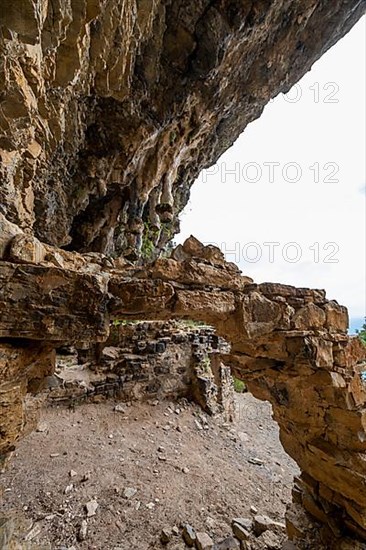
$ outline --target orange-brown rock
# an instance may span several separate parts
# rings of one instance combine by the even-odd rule
[[[68,253],[68,269],[55,268],[52,261],[43,260],[40,264],[24,264],[24,257],[19,257],[18,263],[0,263],[0,276],[4,282],[0,289],[0,333],[3,338],[27,338],[44,341],[55,346],[63,342],[88,342],[93,337],[100,340],[107,338],[109,322],[115,318],[144,319],[191,318],[212,324],[231,345],[230,353],[220,359],[232,366],[236,375],[244,379],[250,391],[257,397],[272,402],[274,416],[280,427],[280,438],[288,453],[296,460],[304,474],[296,486],[296,500],[338,538],[349,532],[366,541],[366,389],[360,374],[366,368],[366,349],[357,338],[347,337],[345,323],[339,324],[339,316],[326,317],[330,308],[347,315],[341,307],[327,300],[323,291],[272,284],[255,285],[244,276],[240,283],[240,275],[228,264],[207,261],[207,255],[215,256],[212,249],[200,248],[194,240],[194,256],[181,260],[159,260],[141,269],[127,265],[121,271],[111,262],[103,267],[103,256],[93,255],[94,268],[75,253],[76,270],[71,268],[73,253]],[[42,378],[44,372],[32,357],[20,352],[16,346],[14,363],[3,361],[2,405],[5,411],[12,411],[12,422],[7,416],[2,430],[6,435],[3,447],[5,454],[11,449],[22,430],[24,419],[22,404],[29,379]],[[3,356],[13,348],[2,344]],[[6,310],[16,312],[16,317],[5,315]],[[191,247],[192,239],[185,244],[186,251]],[[336,534],[334,527],[334,517],[338,517]],[[288,533],[296,533],[292,525]]]
[[[0,343],[0,466],[0,470],[6,457],[15,449],[14,444],[22,433],[26,424],[25,403],[25,397],[28,392],[38,391],[42,385],[46,376],[52,373],[55,365],[55,353],[51,346],[33,344],[25,341],[16,343]],[[35,428],[35,423],[29,429]]]
[[[296,504],[320,520],[337,539],[347,531],[366,541],[364,421],[365,393],[361,375],[366,352],[357,339],[347,338],[347,309],[325,298],[325,292],[269,283],[257,285],[237,271],[215,247],[206,247],[192,237],[168,258],[149,265],[179,229],[179,215],[189,199],[190,187],[202,169],[211,166],[276,94],[288,91],[326,50],[349,31],[365,11],[362,0],[283,0],[247,2],[240,0],[79,0],[71,2],[44,0],[2,0],[0,7],[0,359],[1,457],[6,458],[25,427],[25,391],[37,391],[52,365],[52,349],[60,344],[107,340],[111,320],[120,317],[143,319],[193,318],[211,323],[233,345],[227,359],[257,397],[271,401],[284,446],[305,473],[296,487]],[[301,534],[294,512],[288,528],[290,536]],[[127,262],[137,260],[139,268]]]
[[[35,234],[42,242],[74,250],[113,253],[144,260],[162,250],[179,228],[179,214],[189,199],[190,187],[202,169],[214,164],[250,122],[259,116],[270,99],[288,90],[311,68],[312,64],[355,24],[365,10],[362,0],[284,0],[245,2],[238,0],[79,0],[71,3],[46,0],[1,0],[0,12],[0,213],[24,231]]]

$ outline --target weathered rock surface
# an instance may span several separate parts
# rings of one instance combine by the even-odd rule
[[[81,251],[117,252],[134,259],[139,256],[145,259],[164,247],[178,229],[178,215],[188,200],[190,187],[202,168],[210,166],[233,143],[249,122],[258,117],[269,100],[279,93],[288,91],[323,53],[348,31],[365,9],[362,0],[296,0],[244,2],[240,0],[174,0],[81,0],[77,2],[56,2],[49,0],[2,0],[0,8],[0,183],[0,213],[23,230],[35,234],[42,242]]]
[[[0,465],[1,470],[4,457],[9,455],[15,448],[14,444],[19,436],[25,429],[30,430],[35,429],[38,419],[37,412],[32,414],[26,410],[25,397],[28,392],[34,393],[41,389],[46,376],[52,373],[55,365],[55,353],[51,346],[32,343],[23,343],[17,346],[1,342],[0,349]]]
[[[99,401],[102,397],[120,399],[124,402],[187,398],[196,402],[209,414],[222,414],[227,421],[234,419],[235,407],[233,381],[229,367],[224,365],[220,358],[220,354],[228,350],[228,345],[223,339],[219,338],[212,327],[177,321],[162,322],[158,321],[124,322],[117,322],[112,325],[108,342],[91,345],[85,349],[59,350],[56,362],[56,376],[47,379],[47,391],[48,402],[57,405],[64,404],[70,406],[88,401]],[[127,413],[125,405],[121,403],[115,406],[114,410],[123,414]]]
[[[218,543],[213,546],[213,550],[240,550],[240,544],[238,540],[233,537],[229,537],[225,539]]]
[[[207,533],[201,532],[197,532],[196,537],[196,546],[197,550],[213,550],[214,544],[213,540],[211,538]]]
[[[183,538],[185,542],[189,547],[193,547],[195,545],[196,537],[196,533],[192,526],[188,524],[186,524],[183,529]]]
[[[178,215],[188,200],[190,186],[202,168],[212,165],[274,96],[289,89],[311,66],[313,62],[349,30],[365,10],[362,0],[301,1],[177,0],[82,0],[60,3],[49,0],[4,0],[0,7],[0,355],[1,458],[7,457],[25,426],[25,392],[36,392],[53,368],[53,348],[65,344],[107,340],[111,320],[120,317],[147,319],[190,318],[211,323],[233,346],[224,360],[244,379],[255,396],[271,401],[284,446],[304,471],[294,488],[294,510],[289,511],[287,528],[292,537],[301,536],[296,505],[326,526],[329,536],[341,538],[347,531],[366,541],[365,390],[360,374],[364,367],[365,351],[357,339],[347,338],[347,311],[336,303],[327,301],[324,292],[273,284],[256,285],[224,261],[219,251],[191,239],[171,256],[139,269],[128,264],[122,257],[144,264],[168,243],[179,227]]]
[[[94,272],[89,265],[78,269],[57,269],[47,260],[37,264],[0,263],[0,276],[6,276],[6,284],[0,287],[0,302],[4,307],[3,311],[17,311],[17,323],[4,314],[0,318],[0,331],[3,337],[23,338],[26,334],[55,346],[65,343],[89,341],[92,333],[101,334],[100,327],[107,332],[110,321],[117,318],[144,319],[189,318],[208,322],[215,326],[219,334],[231,343],[230,353],[222,355],[221,360],[232,367],[237,376],[244,379],[250,391],[257,397],[272,402],[274,416],[280,427],[280,437],[285,449],[297,461],[303,473],[294,486],[294,506],[299,506],[326,527],[327,536],[342,537],[347,531],[366,541],[366,479],[365,458],[366,444],[365,415],[366,389],[360,373],[366,369],[366,350],[358,338],[349,338],[346,333],[348,321],[347,310],[333,301],[329,303],[323,291],[267,283],[258,285],[244,277],[241,285],[231,285],[231,279],[237,280],[239,274],[219,258],[207,261],[205,249],[201,256],[182,261],[180,267],[173,270],[178,280],[162,280],[155,270],[160,261],[142,269],[126,266],[123,270],[102,266],[101,258],[95,257]],[[46,374],[28,354],[20,360],[14,374],[15,363],[4,362],[3,370],[12,383],[17,379],[18,386],[7,393],[4,408],[6,443],[2,447],[2,455],[10,451],[21,431],[22,421],[11,423],[11,428],[7,429],[7,411],[13,410],[13,419],[22,418],[22,400],[29,378],[41,378]],[[192,262],[201,265],[201,283],[182,283],[182,269],[191,270]],[[306,523],[297,521],[290,509],[287,521],[288,533],[294,538],[301,536]],[[13,342],[2,346],[2,354],[19,354],[19,344]],[[211,280],[212,269],[226,277],[223,288]],[[317,319],[323,319],[323,325],[315,327],[311,316],[303,315],[304,311],[317,312]],[[77,299],[70,297],[70,289],[86,289]],[[92,304],[102,304],[96,315]],[[8,388],[6,381],[1,387],[1,392],[6,392]],[[301,329],[296,327],[301,315],[303,320]],[[52,327],[41,332],[39,326]],[[75,262],[80,265],[79,255],[75,255]],[[310,327],[306,327],[304,319],[309,319]],[[24,349],[28,352],[28,343],[24,342]],[[207,264],[206,285],[204,275]]]

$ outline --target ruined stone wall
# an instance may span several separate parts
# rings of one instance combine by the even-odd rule
[[[96,401],[106,398],[113,398],[125,402],[136,401],[187,398],[195,401],[209,414],[223,413],[228,420],[233,417],[235,409],[232,378],[230,374],[230,368],[224,365],[218,355],[228,349],[227,343],[217,336],[212,328],[185,323],[169,322],[143,322],[131,323],[117,321],[111,328],[111,333],[107,342],[68,354],[57,354],[55,374],[47,379],[47,399],[52,404],[75,405],[88,401]]]

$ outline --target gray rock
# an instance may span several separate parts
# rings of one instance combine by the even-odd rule
[[[195,531],[191,525],[187,524],[185,524],[183,530],[183,538],[185,542],[188,546],[193,547],[195,543],[196,539],[196,535]]]
[[[32,527],[25,536],[24,539],[27,542],[37,538],[41,532],[42,529],[40,524],[39,522],[35,522]]]
[[[51,375],[51,376],[46,377],[44,382],[45,386],[45,388],[50,389],[58,388],[59,387],[62,385],[62,380],[55,375]]]
[[[37,427],[36,430],[37,432],[42,433],[47,432],[48,430],[48,425],[44,422],[40,422]]]
[[[181,542],[175,541],[177,542],[172,542],[169,546],[169,550],[186,550],[187,548],[187,547],[183,541]]]
[[[170,528],[163,528],[160,537],[160,541],[161,539],[162,544],[167,544],[171,541],[172,537],[172,532]]]
[[[79,541],[83,541],[85,540],[87,535],[87,531],[88,525],[86,520],[81,521],[81,525],[79,530],[78,537]]]
[[[99,505],[98,504],[96,500],[90,500],[85,506],[87,514],[87,517],[93,517],[96,513],[96,511]]]
[[[233,518],[232,522],[232,526],[234,523],[239,525],[248,531],[251,531],[253,527],[253,521],[251,518],[247,518],[240,517],[236,518]]]
[[[236,539],[233,537],[228,537],[220,542],[215,544],[213,548],[213,550],[240,550],[240,542]]]
[[[118,359],[119,353],[120,353],[120,349],[118,347],[108,346],[102,350],[102,357],[108,360],[112,359],[113,360]],[[117,405],[117,406],[118,407],[120,404]],[[116,411],[116,406],[115,409]]]
[[[206,519],[206,524],[209,530],[213,530],[215,527],[216,523],[214,519],[212,517],[208,516]]]
[[[279,537],[274,532],[267,530],[259,537],[258,537],[257,541],[260,542],[260,547],[264,549],[273,550],[280,550],[282,545],[281,546],[281,541]]]
[[[72,483],[68,485],[67,485],[64,491],[65,496],[66,495],[72,492],[72,491],[74,487],[73,483]]]
[[[196,535],[196,546],[197,550],[213,550],[214,543],[210,536],[206,533],[204,532],[197,532]]]
[[[16,235],[22,235],[22,232],[18,226],[8,221],[2,213],[0,213],[0,259],[4,257],[7,250],[11,242]]]
[[[132,498],[136,495],[137,491],[137,489],[129,487],[125,488],[123,495],[126,499],[130,499]]]
[[[267,516],[263,515],[256,515],[254,518],[254,524],[253,529],[256,536],[260,536],[264,532],[268,530],[276,530],[285,531],[286,528],[284,524],[277,522],[273,520]]]
[[[236,537],[241,541],[245,541],[250,539],[250,532],[238,523],[233,523],[232,525],[232,529],[235,536]]]
[[[117,404],[114,408],[114,410],[115,412],[124,413],[122,414],[126,413],[126,410],[123,404]]]

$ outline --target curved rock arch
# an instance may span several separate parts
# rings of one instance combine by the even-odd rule
[[[14,237],[10,250],[11,262],[0,265],[0,301],[14,311],[10,318],[0,313],[0,337],[9,339],[0,348],[0,366],[5,382],[0,388],[3,398],[8,390],[8,404],[18,407],[29,383],[49,373],[49,350],[61,343],[97,340],[102,341],[107,338],[110,320],[119,318],[148,319],[188,318],[208,322],[231,344],[231,353],[222,358],[248,386],[255,397],[267,400],[272,404],[274,417],[280,427],[280,438],[285,449],[301,467],[302,475],[295,482],[293,493],[294,502],[288,513],[288,531],[291,538],[301,537],[308,526],[301,514],[304,509],[324,525],[324,537],[329,541],[350,534],[366,542],[366,389],[360,373],[365,369],[366,350],[359,339],[347,336],[348,316],[346,308],[326,299],[325,292],[271,283],[255,284],[250,278],[243,276],[235,265],[226,262],[218,248],[203,245],[193,238],[175,249],[171,258],[161,259],[142,269],[126,265],[121,268],[119,259],[113,262],[100,255],[82,255],[53,249],[27,237]],[[17,422],[0,450],[5,454],[11,450],[22,429],[22,422]],[[19,351],[19,341],[14,342],[14,337],[33,341],[30,354],[27,342]],[[33,251],[39,262],[34,264],[23,252]],[[10,383],[18,379],[17,392]],[[18,377],[13,373],[18,360]],[[37,348],[35,340],[46,342]],[[11,361],[3,361],[12,354]]]
[[[347,309],[327,299],[323,290],[299,289],[285,285],[268,283],[256,285],[246,277],[241,277],[234,265],[224,262],[219,250],[212,247],[204,247],[191,237],[173,256],[186,258],[179,262],[173,259],[159,260],[144,273],[136,294],[125,287],[112,284],[113,294],[120,296],[122,304],[115,303],[112,314],[132,315],[139,312],[143,296],[147,300],[144,311],[152,311],[149,318],[186,317],[211,323],[231,345],[231,354],[222,358],[247,385],[253,395],[272,404],[274,417],[280,428],[280,439],[287,453],[296,461],[303,473],[296,481],[293,493],[294,504],[288,515],[289,535],[299,535],[292,522],[300,504],[314,517],[329,528],[330,539],[341,536],[345,530],[350,530],[366,541],[366,408],[366,389],[361,378],[361,372],[365,367],[366,350],[358,339],[347,337],[348,317]]]

